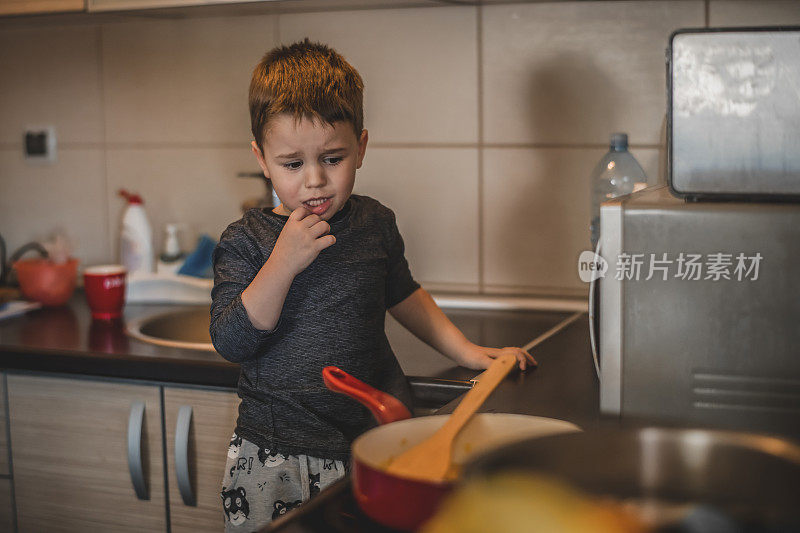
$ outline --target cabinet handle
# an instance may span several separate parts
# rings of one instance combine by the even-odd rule
[[[196,506],[196,501],[192,490],[189,469],[189,460],[188,455],[189,437],[192,415],[192,406],[184,405],[179,408],[176,426],[175,437],[175,465],[178,488],[182,499],[185,505],[192,506]]]
[[[141,401],[137,401],[132,403],[128,424],[127,442],[128,458],[128,462],[131,479],[137,498],[141,500],[149,500],[143,469],[142,456],[142,439],[145,408],[145,403]]]

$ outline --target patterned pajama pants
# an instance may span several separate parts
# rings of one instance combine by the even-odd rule
[[[341,461],[298,455],[271,454],[270,450],[262,448],[234,434],[229,448],[225,472],[223,476],[221,496],[225,518],[225,533],[235,533],[256,531],[302,503],[345,475],[347,466]]]

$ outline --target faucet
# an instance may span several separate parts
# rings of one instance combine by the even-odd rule
[[[30,250],[35,250],[44,258],[48,258],[49,256],[48,252],[40,243],[33,241],[26,244],[17,249],[11,256],[7,263],[6,260],[6,243],[0,234],[0,286],[1,286],[6,284],[8,275],[14,262],[21,258],[24,254]]]
[[[252,208],[269,208],[276,207],[280,202],[276,194],[275,193],[270,180],[264,176],[263,172],[241,172],[237,173],[237,177],[242,178],[256,178],[264,181],[266,189],[266,195],[263,197],[246,200],[241,207],[243,213]]]

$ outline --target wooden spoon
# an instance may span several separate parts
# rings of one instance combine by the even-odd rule
[[[459,433],[496,387],[516,364],[516,357],[512,355],[504,355],[495,359],[483,374],[481,379],[464,397],[445,424],[430,437],[394,458],[387,468],[387,473],[403,477],[434,481],[442,481],[448,478],[448,472],[451,467],[453,441]]]

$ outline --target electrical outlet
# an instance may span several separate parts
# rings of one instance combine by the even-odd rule
[[[49,164],[56,162],[56,138],[55,129],[52,125],[42,127],[30,127],[26,128],[24,138],[24,149],[25,159],[30,163],[40,162]]]

